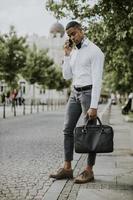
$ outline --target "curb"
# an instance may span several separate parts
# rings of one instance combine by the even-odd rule
[[[71,180],[59,180],[57,181],[53,179],[53,183],[52,184],[49,188],[45,194],[45,195],[42,200],[55,200],[59,199],[59,197],[62,192],[67,184],[67,183],[71,181],[72,182]],[[75,170],[77,166],[77,165],[80,161],[80,160],[82,157],[82,155],[76,154],[76,157],[73,161],[72,166],[73,164],[72,168]]]
[[[42,200],[67,200],[65,199],[69,200],[76,199],[77,195],[80,188],[80,184],[76,184],[76,186],[73,182],[73,180],[60,180],[56,181],[56,179],[51,185],[45,194]],[[79,174],[80,170],[82,167],[87,156],[86,154],[74,154],[76,155],[76,159],[73,160],[72,165],[73,165],[72,167],[74,170],[74,175],[78,176],[77,175]],[[110,113],[110,108],[111,110],[110,104],[111,106],[110,101],[109,102],[99,114],[100,117],[103,122],[106,123],[109,123]],[[103,116],[106,120],[106,122],[105,121],[103,118]]]

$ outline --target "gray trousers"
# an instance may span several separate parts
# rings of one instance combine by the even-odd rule
[[[64,136],[64,153],[65,161],[72,161],[73,159],[74,138],[74,134],[73,133],[80,116],[82,112],[84,116],[84,123],[86,123],[87,119],[86,113],[87,115],[87,110],[89,109],[91,100],[91,89],[89,90],[78,92],[74,89],[73,89],[71,93],[66,107],[66,111],[64,123],[64,130],[63,128]],[[89,153],[88,155],[87,164],[91,166],[92,166],[95,164],[96,154],[94,153]],[[96,120],[91,120],[90,123],[92,124],[96,124]]]

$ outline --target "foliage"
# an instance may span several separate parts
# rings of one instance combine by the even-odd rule
[[[54,61],[48,57],[47,52],[49,51],[45,50],[38,50],[36,46],[34,45],[33,49],[29,49],[28,51],[26,65],[21,72],[24,78],[31,84],[33,84],[37,83],[43,87],[43,88],[56,89],[62,89],[65,85],[62,84],[62,78],[60,70],[54,65]],[[65,83],[64,81],[63,83]]]
[[[17,86],[17,83],[18,75],[21,69],[25,66],[26,62],[26,53],[27,49],[26,40],[24,37],[18,37],[15,30],[13,26],[11,26],[8,34],[1,35],[0,38],[0,77],[1,79],[6,81],[9,86],[9,87],[13,88]]]
[[[53,12],[58,19],[69,16],[69,18],[78,20],[84,25],[86,32],[87,37],[88,37],[97,44],[98,44],[105,53],[106,54],[105,71],[108,77],[107,81],[109,86],[113,91],[117,90],[120,92],[130,92],[133,88],[131,82],[133,82],[133,45],[132,47],[133,39],[133,1],[127,0],[123,1],[119,0],[110,0],[112,1],[101,0],[97,1],[94,5],[89,4],[89,0],[83,0],[82,3],[78,0],[68,0],[64,1],[62,0],[61,3],[56,4],[56,2],[52,1],[47,1],[47,9]]]
[[[33,49],[28,49],[27,56],[26,64],[22,71],[21,72],[23,76],[28,82],[32,84],[36,83],[40,84],[44,84],[46,83],[47,75],[47,69],[53,65],[53,60],[49,59],[47,55],[47,51],[45,50],[38,50],[36,46],[34,45]]]
[[[13,89],[18,87],[17,82],[18,84],[19,75],[22,75],[30,84],[34,84],[37,83],[43,87],[43,88],[56,89],[60,90],[66,87],[68,87],[69,83],[70,82],[67,82],[62,78],[61,71],[58,67],[54,65],[54,61],[48,57],[47,52],[48,54],[48,50],[40,50],[34,45],[33,49],[28,48],[28,46],[26,42],[26,38],[22,37],[18,37],[15,30],[13,26],[11,26],[10,29],[9,33],[7,34],[0,35],[0,80],[4,80],[8,85],[10,89]]]
[[[69,81],[67,81],[64,79],[63,78],[61,69],[57,66],[56,65],[54,70],[49,70],[48,74],[49,80],[48,78],[47,85],[48,85],[50,89],[54,89],[56,88],[57,90],[61,90],[65,88],[68,88],[69,87],[71,82]]]

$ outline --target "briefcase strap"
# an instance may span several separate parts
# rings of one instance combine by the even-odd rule
[[[95,138],[95,140],[94,149],[95,149],[98,143],[103,130],[103,126],[101,121],[99,117],[97,117],[97,121],[99,122],[100,128],[98,135],[99,136]],[[88,119],[86,125],[84,127],[84,132],[87,132],[87,127],[89,124],[90,119]]]

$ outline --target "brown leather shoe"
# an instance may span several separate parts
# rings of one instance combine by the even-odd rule
[[[85,170],[75,178],[74,183],[76,183],[80,184],[90,182],[94,180],[94,176],[93,171],[89,171]]]
[[[72,179],[73,177],[73,170],[65,170],[64,168],[60,168],[57,172],[58,173],[52,174],[51,173],[49,177],[52,178],[59,179],[57,180],[64,179]]]

